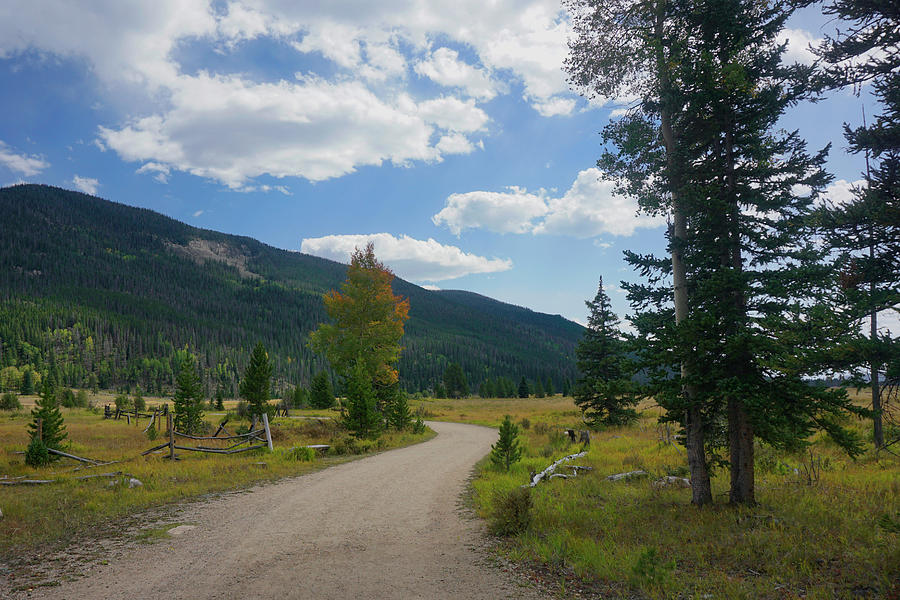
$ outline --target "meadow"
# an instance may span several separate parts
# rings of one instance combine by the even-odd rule
[[[804,452],[787,453],[758,444],[756,451],[757,507],[735,508],[727,505],[728,471],[717,469],[712,483],[716,504],[699,510],[690,505],[690,489],[657,485],[661,477],[688,475],[683,449],[671,443],[672,430],[657,426],[658,409],[646,402],[635,425],[595,432],[587,455],[571,463],[594,468],[573,478],[544,481],[531,491],[530,524],[523,530],[502,538],[496,550],[551,584],[563,596],[590,592],[609,598],[900,598],[900,460],[894,453],[870,451],[854,461],[827,439],[818,436]],[[493,524],[503,524],[505,497],[555,460],[582,449],[562,433],[565,427],[582,428],[579,411],[570,398],[511,400],[433,400],[418,403],[431,418],[497,426],[507,413],[518,423],[525,456],[505,474],[483,460],[473,484],[474,501],[480,515]],[[649,475],[624,481],[608,481],[606,475],[643,469]],[[870,438],[870,422],[861,420],[853,425]]]
[[[421,434],[387,431],[376,441],[359,441],[352,438],[330,418],[339,414],[329,410],[293,410],[291,417],[323,417],[316,419],[278,417],[272,421],[273,453],[263,449],[226,456],[193,452],[178,451],[179,460],[172,462],[159,453],[141,457],[141,452],[163,442],[165,425],[155,441],[142,432],[149,421],[142,418],[138,424],[103,418],[103,404],[112,402],[113,396],[101,393],[93,397],[94,409],[62,409],[68,434],[68,453],[97,460],[120,462],[84,469],[82,464],[63,458],[44,468],[32,468],[25,464],[23,454],[29,439],[27,426],[34,397],[19,397],[24,408],[15,412],[0,411],[0,481],[23,477],[55,481],[40,485],[0,485],[0,561],[27,550],[67,541],[90,531],[115,530],[116,519],[149,508],[221,491],[239,489],[259,483],[302,474],[350,460],[357,456],[423,441],[434,434],[428,430]],[[308,453],[291,449],[311,444],[329,444],[330,449],[311,458]],[[205,419],[213,431],[225,414],[207,410]],[[233,434],[238,427],[250,425],[232,415],[227,428]],[[118,476],[75,479],[86,475],[122,472]],[[146,397],[147,403],[152,406],[168,399]],[[131,488],[128,484],[132,476],[143,485]],[[226,409],[234,409],[235,402],[226,402]]]

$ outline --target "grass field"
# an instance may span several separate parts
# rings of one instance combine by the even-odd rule
[[[149,420],[143,418],[138,425],[103,418],[102,404],[113,400],[102,394],[94,398],[96,409],[62,409],[68,433],[69,453],[102,461],[122,461],[115,464],[76,471],[80,464],[65,457],[45,468],[35,469],[26,465],[22,454],[29,440],[27,426],[32,398],[22,397],[23,409],[13,413],[0,411],[0,480],[25,475],[30,478],[56,480],[52,484],[0,486],[0,561],[14,553],[45,544],[62,541],[110,523],[117,517],[147,508],[218,491],[241,488],[252,484],[301,474],[349,460],[355,455],[397,447],[428,439],[433,433],[420,434],[387,432],[376,442],[358,442],[348,437],[332,420],[279,418],[272,422],[274,452],[258,450],[228,456],[178,451],[181,459],[173,463],[159,455],[139,456],[140,452],[162,443],[163,430],[153,442],[142,432]],[[309,444],[330,444],[332,452],[309,462],[290,452],[290,448]],[[122,471],[121,477],[78,480],[77,476]],[[292,416],[330,416],[338,413],[321,411],[292,411]],[[213,411],[205,416],[208,423],[216,425],[224,418]],[[143,486],[129,488],[127,482],[133,475]],[[228,426],[232,434],[240,423],[232,418]],[[160,399],[147,398],[147,403],[154,406]]]
[[[688,475],[683,450],[665,442],[665,434],[656,425],[657,409],[646,403],[639,423],[594,434],[588,456],[574,462],[594,469],[573,479],[557,479],[541,484],[532,491],[531,525],[523,532],[503,540],[499,550],[515,562],[529,565],[545,579],[550,578],[564,597],[574,594],[573,590],[591,590],[605,598],[900,598],[900,461],[894,454],[869,452],[854,462],[827,440],[818,438],[807,452],[793,454],[757,447],[757,507],[736,509],[727,505],[728,472],[717,470],[713,483],[716,505],[699,510],[690,505],[690,489],[652,485],[664,475]],[[578,411],[570,399],[505,400],[432,400],[418,404],[434,418],[497,425],[507,413],[518,422],[528,419],[528,428],[520,427],[520,437],[526,448],[526,457],[506,474],[495,470],[485,461],[473,485],[478,512],[488,520],[498,509],[500,499],[555,460],[580,449],[560,433],[563,427],[583,428]],[[650,476],[630,481],[607,482],[606,475],[641,469]],[[855,423],[866,436],[870,422]]]

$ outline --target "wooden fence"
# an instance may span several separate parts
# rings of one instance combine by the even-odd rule
[[[257,421],[255,417],[250,431],[246,433],[231,435],[224,429],[225,422],[223,422],[212,436],[197,436],[181,432],[175,431],[171,412],[166,414],[166,442],[140,453],[142,456],[168,448],[168,459],[177,459],[175,450],[202,452],[218,454],[233,454],[266,447],[271,451],[273,448],[270,428],[267,414],[263,412],[262,419],[263,428],[257,430]],[[214,447],[203,445],[190,446],[178,444],[176,440],[191,440],[199,442],[215,441],[220,442],[232,442],[226,447]],[[254,440],[260,444],[253,444]],[[223,432],[227,435],[218,435]]]

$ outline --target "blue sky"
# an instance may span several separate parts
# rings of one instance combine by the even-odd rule
[[[636,214],[633,200],[617,196],[593,165],[601,150],[599,132],[617,108],[614,102],[590,104],[569,90],[561,67],[570,25],[558,2],[537,0],[431,2],[423,0],[316,2],[269,0],[210,2],[195,0],[13,2],[0,7],[0,186],[24,181],[48,183],[155,210],[198,227],[251,236],[272,245],[344,261],[353,247],[373,238],[377,254],[402,277],[423,285],[468,290],[582,322],[602,274],[617,311],[624,316],[628,307],[616,283],[636,278],[622,260],[622,249],[662,252],[664,222]],[[793,108],[782,121],[785,129],[799,129],[813,149],[833,143],[829,167],[836,180],[828,193],[840,201],[864,168],[862,157],[846,154],[841,122],[859,123],[862,103],[870,116],[878,109],[868,98],[838,91],[821,103]],[[806,46],[837,27],[813,6],[794,17],[785,33],[788,61],[812,61]]]

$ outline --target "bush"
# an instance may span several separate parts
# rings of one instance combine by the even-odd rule
[[[550,429],[548,424],[544,422],[536,422],[534,426],[534,433],[540,435],[544,435],[548,433]]]
[[[91,404],[87,391],[81,388],[76,395],[75,403],[77,407],[84,408],[90,408]]]
[[[425,432],[426,428],[425,424],[421,418],[417,417],[412,426],[412,432],[415,434],[421,434]]]
[[[494,535],[503,536],[511,536],[524,532],[530,525],[532,517],[531,513],[532,505],[531,490],[527,487],[517,487],[507,492],[497,494],[494,498],[489,523],[490,530]]]
[[[0,410],[11,410],[9,411],[17,410],[22,408],[17,395],[13,392],[5,392],[0,399]]]
[[[131,407],[131,403],[130,399],[126,393],[120,393],[115,397],[114,401],[116,408],[120,411],[125,411]]]
[[[72,408],[76,407],[76,398],[75,394],[72,389],[66,388],[60,392],[60,401],[62,406],[68,408]]]
[[[522,418],[519,423],[519,426],[524,430],[529,430],[531,424],[529,419],[527,418]]]
[[[237,405],[236,410],[237,417],[242,420],[250,419],[250,406],[248,402],[244,400],[240,400]]]
[[[32,467],[39,467],[47,465],[51,462],[51,456],[46,446],[40,437],[34,436],[28,446],[25,455],[25,460],[26,464]]]

